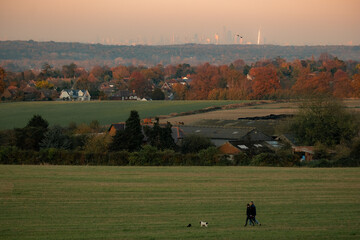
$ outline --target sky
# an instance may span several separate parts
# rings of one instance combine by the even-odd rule
[[[25,40],[92,43],[134,45],[138,44],[157,45],[190,43],[235,44],[257,44],[260,29],[259,44],[298,45],[360,45],[360,0],[177,0],[32,0],[0,0],[0,40]]]

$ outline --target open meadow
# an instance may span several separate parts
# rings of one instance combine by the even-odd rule
[[[245,101],[150,101],[146,102],[140,101],[101,101],[79,102],[65,102],[59,101],[53,102],[18,102],[0,103],[0,129],[10,129],[16,127],[24,127],[29,119],[35,114],[39,114],[51,124],[49,125],[58,124],[62,126],[67,126],[70,122],[83,123],[89,123],[93,120],[98,120],[101,125],[110,125],[108,124],[124,121],[128,118],[131,110],[137,110],[141,118],[152,117],[202,109],[212,106],[222,106],[235,103],[240,103]]]
[[[333,168],[329,169],[250,167],[100,167],[78,166],[26,166],[0,165],[0,233],[1,239],[173,239],[360,239],[360,168]],[[244,227],[246,205],[252,199],[257,207],[257,217],[263,226]],[[200,228],[199,220],[210,222],[208,228]],[[193,224],[191,228],[186,227],[189,223]]]

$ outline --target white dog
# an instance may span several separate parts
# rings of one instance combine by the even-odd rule
[[[202,227],[205,226],[203,227],[208,227],[208,222],[206,222],[200,221],[200,226]]]

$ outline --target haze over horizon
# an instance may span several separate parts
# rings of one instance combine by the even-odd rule
[[[41,0],[0,0],[0,40],[23,40],[73,42],[128,45],[135,44],[159,45],[193,43],[232,44],[256,44],[258,40],[258,30],[261,29],[260,44],[293,45],[360,45],[360,32],[357,25],[360,21],[360,1],[354,0],[341,1],[337,0],[250,0],[184,0],[180,1],[166,0],[124,0],[120,1],[112,0],[93,1],[79,0],[75,1],[65,0],[55,0],[51,1]]]

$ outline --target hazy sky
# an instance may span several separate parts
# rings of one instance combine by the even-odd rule
[[[113,44],[163,44],[197,42],[202,43],[232,43],[241,41],[235,34],[243,35],[243,44],[257,42],[259,27],[261,31],[260,43],[287,45],[299,45],[360,44],[360,0],[177,0],[31,0],[0,0],[0,40],[13,40],[64,41],[89,42]]]

